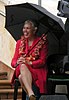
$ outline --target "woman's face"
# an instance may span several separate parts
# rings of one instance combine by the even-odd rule
[[[30,38],[34,36],[34,32],[35,28],[34,27],[33,28],[31,24],[27,23],[25,25],[24,23],[23,32],[25,38]]]

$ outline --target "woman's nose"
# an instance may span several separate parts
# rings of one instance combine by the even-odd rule
[[[27,28],[24,28],[23,31],[27,31]]]

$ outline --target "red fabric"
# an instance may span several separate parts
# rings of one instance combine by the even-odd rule
[[[44,44],[39,53],[40,53],[40,55],[39,59],[36,60],[32,62],[32,67],[28,65],[27,66],[32,74],[33,80],[34,83],[39,87],[40,91],[40,93],[46,93],[47,91],[46,87],[47,85],[46,86],[47,78],[47,74],[48,72],[46,64],[46,60],[48,52],[48,44],[46,41],[46,44]],[[19,51],[20,41],[22,40],[18,40],[16,46],[15,53],[11,63],[12,67],[14,67],[18,58],[19,58]],[[14,74],[12,78],[12,84],[14,81],[14,79],[18,77],[20,73],[20,65],[18,65],[15,69]],[[36,38],[33,43],[32,46],[40,39],[38,38]],[[28,43],[26,43],[27,49],[26,47],[26,51],[27,53],[30,48],[28,47]],[[30,51],[33,52],[33,51],[34,50]]]

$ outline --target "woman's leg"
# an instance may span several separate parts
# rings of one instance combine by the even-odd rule
[[[28,94],[26,89],[22,81],[21,73],[18,78],[21,85],[21,86],[26,93]]]
[[[24,89],[26,90],[30,98],[31,95],[34,95],[34,93],[32,89],[32,77],[31,73],[25,64],[22,64],[20,68],[21,80],[22,81],[21,84],[24,88],[25,87]],[[22,85],[22,84],[23,84],[24,85]]]

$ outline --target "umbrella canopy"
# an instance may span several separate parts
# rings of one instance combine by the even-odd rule
[[[5,27],[10,33],[14,38],[16,40],[18,40],[22,34],[22,29],[24,21],[29,19],[33,19],[38,20],[39,24],[39,26],[37,34],[40,35],[44,33],[47,33],[49,31],[50,33],[50,31],[55,34],[55,35],[58,39],[61,38],[62,34],[63,36],[64,30],[64,25],[61,19],[55,16],[42,7],[38,5],[30,3],[22,3],[24,4],[11,5],[5,6],[6,12],[6,20]]]

